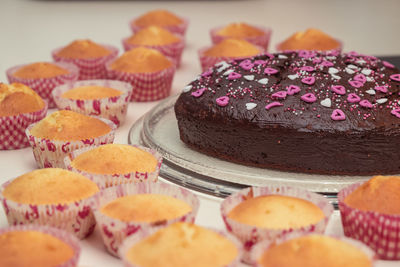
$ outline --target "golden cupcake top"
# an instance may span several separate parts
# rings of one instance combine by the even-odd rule
[[[0,82],[0,116],[11,116],[26,113],[34,112],[44,109],[45,103],[39,95],[29,87],[23,84],[19,83],[13,83],[8,85]]]
[[[36,62],[38,63],[33,63],[22,67],[20,68],[12,74],[15,78],[29,79],[52,78],[57,76],[64,75],[68,74],[70,72],[68,70],[57,65],[52,63],[46,62]]]
[[[202,227],[187,223],[175,223],[160,230],[131,247],[126,253],[126,257],[129,262],[137,266],[146,267],[162,266],[165,267],[185,267],[189,266],[194,267],[217,267],[228,266],[237,256],[239,252],[233,242],[218,233]]]
[[[93,195],[99,191],[98,186],[93,182],[87,178],[79,174],[59,168],[45,168],[32,171],[18,177],[5,187],[3,194],[6,199],[23,204],[41,205],[50,204],[66,204],[85,199]]]
[[[81,86],[73,88],[72,89],[65,92],[60,97],[75,100],[90,100],[101,99],[119,96],[123,94],[121,91],[116,89],[107,87],[91,85],[87,85],[89,86]]]
[[[219,35],[234,38],[238,38],[255,37],[264,35],[264,32],[256,27],[254,27],[248,24],[244,23],[240,22],[242,23],[232,23],[218,30],[216,34]]]
[[[262,52],[261,50],[254,45],[244,40],[238,39],[224,39],[224,40],[213,46],[205,51],[204,52],[205,56],[216,57],[247,57],[254,56]]]
[[[274,245],[264,252],[258,261],[259,264],[264,267],[301,267],[309,266],[340,267],[372,267],[372,262],[365,253],[355,246],[343,241],[331,237],[319,235],[311,235],[293,239],[277,245]]]
[[[135,195],[131,195],[118,198],[101,207],[100,212],[110,217],[126,222],[131,222],[152,223],[179,218],[192,211],[191,206],[184,201],[171,196],[156,194],[137,194]]]
[[[266,195],[247,199],[236,206],[228,213],[228,217],[238,222],[249,225],[263,228],[278,229],[300,228],[317,223],[324,218],[324,213],[320,208],[311,202],[303,199],[288,196],[276,195]]]
[[[139,31],[135,34],[129,38],[127,40],[128,43],[136,45],[166,45],[176,43],[180,41],[180,39],[173,34],[166,30],[158,26],[150,26],[145,28],[144,28]]]
[[[400,215],[400,176],[376,176],[371,179],[363,184],[347,196],[344,201],[350,207],[365,211],[373,211],[386,214],[395,215]]]
[[[88,40],[76,40],[72,42],[63,48],[59,51],[58,51],[56,55],[63,58],[74,59],[87,59],[104,57],[110,55],[111,51],[103,46],[96,43],[92,41],[87,39]]]
[[[336,49],[340,48],[341,44],[337,40],[325,33],[317,29],[311,28],[303,32],[298,32],[294,34],[287,39],[283,42],[279,44],[279,50],[329,50]]]
[[[111,127],[99,119],[68,110],[59,110],[47,116],[32,127],[30,131],[32,135],[38,138],[42,138],[51,140],[70,141],[76,141],[94,138],[105,135],[111,131]]]
[[[157,159],[150,153],[141,149],[129,145],[115,144],[106,144],[83,153],[78,156],[70,163],[73,168],[90,173],[101,174],[125,174],[133,172],[142,172],[140,173],[153,172],[156,170],[158,163]]]
[[[174,64],[160,52],[156,50],[143,47],[138,47],[124,53],[111,64],[111,69],[130,73],[148,73],[160,71],[170,67]]]
[[[154,10],[147,13],[141,16],[134,21],[134,24],[138,26],[143,27],[155,25],[160,26],[170,26],[182,24],[183,20],[174,14],[166,10],[158,9],[159,10]]]
[[[15,230],[0,234],[0,266],[5,267],[49,267],[60,266],[70,260],[74,255],[74,250],[65,242],[51,235],[37,231],[27,230]]]

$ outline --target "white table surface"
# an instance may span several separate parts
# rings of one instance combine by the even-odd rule
[[[187,45],[183,55],[183,62],[174,79],[172,93],[177,93],[201,71],[197,56],[197,50],[201,47],[210,44],[208,30],[213,27],[232,22],[244,21],[252,24],[270,26],[273,30],[270,47],[272,51],[276,44],[294,32],[310,27],[317,27],[343,41],[345,51],[355,50],[364,53],[376,55],[400,55],[400,15],[400,1],[394,0],[375,1],[371,0],[339,0],[335,1],[307,0],[233,1],[49,1],[27,0],[0,0],[0,82],[7,82],[5,74],[6,69],[14,65],[39,61],[51,61],[50,50],[66,44],[76,39],[89,38],[97,42],[115,45],[122,49],[120,40],[132,34],[127,23],[134,17],[156,8],[165,8],[190,19],[190,24],[186,35]],[[36,168],[31,148],[11,151],[0,151],[0,183]],[[99,233],[95,231],[93,235],[81,242],[83,248],[79,265],[87,267],[121,267],[123,262],[107,254],[103,246]],[[200,196],[201,204],[197,220],[197,224],[223,229],[223,223],[219,213],[220,200],[212,197]],[[115,143],[127,143],[128,130],[135,121],[158,102],[130,103],[125,124],[117,130]],[[327,233],[341,235],[342,231],[339,215],[335,213],[327,229]],[[379,261],[377,267],[399,266],[400,262]],[[4,213],[0,207],[0,227],[8,226]]]

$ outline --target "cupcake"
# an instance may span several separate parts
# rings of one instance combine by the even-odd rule
[[[102,191],[92,199],[92,207],[94,211],[95,217],[101,231],[101,235],[104,243],[107,249],[112,255],[117,256],[118,249],[122,242],[126,237],[134,234],[141,230],[169,224],[179,221],[190,222],[194,222],[200,202],[194,194],[185,189],[162,183],[137,183],[120,185],[108,188]]]
[[[49,227],[29,225],[11,227],[0,229],[0,266],[5,267],[34,267],[38,266],[43,267],[73,267],[77,266],[80,253],[80,247],[77,239],[70,234],[61,230]]]
[[[118,80],[130,83],[133,87],[131,100],[141,102],[158,100],[167,97],[170,93],[174,74],[176,67],[172,59],[169,59],[160,52],[156,50],[143,47],[138,47],[126,52],[118,58],[107,65],[108,77],[109,79]]]
[[[52,93],[54,99],[59,109],[66,109],[87,115],[98,116],[112,121],[115,125],[120,126],[125,119],[132,91],[132,87],[130,84],[118,81],[106,80],[88,80],[62,85],[55,88]]]
[[[213,44],[216,44],[226,39],[242,39],[267,50],[271,34],[271,30],[267,28],[257,26],[253,26],[246,23],[240,22],[242,23],[232,23],[222,27],[218,27],[211,30],[210,33]]]
[[[64,63],[37,62],[30,64],[14,66],[6,71],[7,76],[10,83],[14,83],[15,82],[24,84],[30,87],[42,97],[48,103],[48,107],[52,108],[56,107],[55,103],[51,95],[52,90],[57,86],[69,82],[73,82],[77,80],[79,73],[78,68],[72,64]]]
[[[254,45],[244,40],[238,39],[224,39],[224,40],[215,45],[211,47],[207,47],[203,48],[198,51],[200,61],[203,71],[204,71],[213,66],[218,62],[227,61],[235,59],[241,59],[254,56],[263,53],[264,49],[260,47]]]
[[[0,199],[3,205],[9,225],[31,224],[46,225],[62,229],[74,234],[79,238],[83,238],[89,235],[93,230],[95,225],[95,221],[89,205],[86,201],[90,197],[99,192],[98,186],[87,178],[79,174],[65,170],[56,168],[46,168],[29,172],[7,182],[0,187]]]
[[[373,249],[381,259],[390,260],[400,260],[400,237],[400,177],[394,176],[376,176],[362,184],[353,184],[341,190],[338,195],[340,213],[341,213],[344,232],[346,236],[359,240]]]
[[[144,147],[136,145],[108,144],[93,148],[89,147],[73,151],[69,156],[65,158],[65,166],[70,170],[80,173],[89,178],[93,181],[102,189],[116,185],[130,183],[149,181],[155,182],[157,181],[162,161],[161,155],[154,150]]]
[[[179,67],[183,50],[185,45],[183,38],[172,33],[158,26],[150,26],[142,29],[130,37],[126,38],[122,41],[125,51],[141,46],[157,50],[166,56],[172,58],[177,65]]]
[[[249,260],[249,252],[254,245],[263,240],[274,240],[291,232],[304,233],[323,233],[333,211],[333,206],[322,196],[302,189],[286,187],[272,187],[255,187],[247,188],[231,195],[222,202],[221,207],[221,214],[228,230],[238,237],[244,245],[245,252],[244,259],[247,263]]]
[[[134,19],[130,22],[130,26],[133,32],[136,33],[143,28],[150,26],[158,26],[164,28],[169,31],[173,33],[179,34],[180,36],[184,36],[188,25],[188,19],[179,17],[169,11],[165,10],[157,9],[159,10],[154,10],[147,13],[139,17]]]
[[[47,110],[47,104],[39,95],[26,85],[18,83],[13,83],[9,85],[0,83],[0,150],[7,150],[23,148],[29,146],[29,142],[25,134],[25,131],[28,126],[33,123],[40,120],[45,117]]]
[[[65,168],[64,159],[68,154],[74,150],[85,147],[112,143],[114,139],[115,124],[108,120],[101,118],[97,118],[66,110],[61,110],[53,113],[36,123],[30,125],[26,130],[26,134],[32,147],[34,156],[37,163],[40,168],[49,167],[58,167]]]
[[[67,45],[67,46],[55,49],[52,53],[53,59],[58,62],[64,62],[71,63],[75,65],[79,68],[79,80],[106,79],[107,72],[106,74],[105,64],[109,61],[115,58],[118,54],[118,50],[116,47],[108,45],[98,44],[90,40],[76,40]]]
[[[277,45],[277,51],[298,50],[319,50],[323,51],[332,50],[341,50],[342,46],[341,42],[325,33],[317,29],[311,28],[303,32],[298,32],[294,34],[284,41]]]
[[[150,267],[154,266],[175,267],[184,267],[188,266],[199,267],[203,266],[212,267],[228,267],[239,266],[241,251],[240,243],[232,236],[225,233],[184,222],[178,222],[162,228],[154,229],[147,229],[140,232],[137,235],[127,238],[120,250],[120,255],[123,260],[126,267]]]

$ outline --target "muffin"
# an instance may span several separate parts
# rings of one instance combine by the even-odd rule
[[[229,235],[189,223],[182,222],[178,222],[162,228],[145,231],[140,232],[137,236],[129,237],[124,243],[120,251],[120,255],[126,266],[143,267],[159,266],[172,267],[178,267],[189,266],[198,267],[205,266],[209,267],[238,266],[240,259],[241,250],[240,243],[233,237]]]
[[[311,28],[303,32],[298,32],[294,34],[287,39],[277,45],[277,51],[298,50],[319,50],[323,51],[332,50],[341,50],[342,46],[341,42],[337,40],[325,33],[317,29]]]
[[[138,47],[126,52],[115,60],[107,64],[108,77],[109,79],[118,80],[130,83],[133,87],[131,100],[141,102],[158,100],[167,97],[170,93],[172,82],[176,67],[172,59],[166,57],[160,52],[156,50],[143,47]]]
[[[87,115],[98,116],[112,121],[116,126],[120,126],[124,122],[126,115],[132,91],[132,87],[130,84],[118,81],[106,80],[89,80],[74,83],[70,83],[56,87],[52,93],[54,99],[59,109],[66,109]]]
[[[79,238],[83,238],[87,236],[93,231],[95,224],[94,217],[86,200],[99,191],[98,186],[87,178],[79,174],[58,168],[45,168],[26,173],[3,184],[0,190],[0,196],[8,221],[10,225],[31,224],[46,225],[62,229],[74,234]]]
[[[29,267],[33,266],[48,267],[73,267],[77,266],[80,253],[80,249],[78,241],[75,237],[68,233],[61,230],[49,227],[29,225],[11,227],[0,229],[0,266],[5,267]]]
[[[29,142],[25,134],[25,130],[30,124],[40,120],[46,115],[47,109],[47,104],[39,95],[26,85],[18,83],[13,83],[8,85],[0,82],[0,150],[7,150],[23,148],[29,146]]]
[[[103,190],[92,199],[92,206],[96,220],[101,230],[101,235],[106,248],[112,255],[117,256],[118,249],[124,239],[128,236],[135,234],[140,230],[166,225],[179,221],[188,222],[194,222],[199,206],[199,201],[197,197],[188,190],[167,184],[162,183],[143,182],[143,183],[118,185]]]
[[[130,49],[142,46],[160,51],[163,54],[168,57],[172,58],[177,65],[179,67],[183,50],[185,45],[183,38],[168,31],[158,26],[150,26],[142,29],[130,37],[126,38],[122,41],[125,51],[129,51]]]
[[[200,61],[203,71],[204,71],[213,66],[218,62],[227,61],[235,59],[240,59],[254,56],[260,54],[264,52],[263,48],[256,46],[244,40],[238,39],[225,39],[220,42],[210,47],[203,48],[198,51]]]
[[[79,80],[106,79],[107,72],[106,74],[105,64],[109,61],[117,57],[118,53],[118,49],[114,46],[99,44],[92,41],[88,39],[84,40],[76,40],[67,45],[67,46],[55,49],[52,53],[53,59],[58,62],[65,62],[73,64],[79,68]]]
[[[341,190],[338,195],[339,207],[341,213],[344,232],[346,236],[359,240],[373,249],[381,259],[390,260],[400,260],[400,241],[399,237],[400,229],[400,198],[399,194],[400,186],[400,177],[394,176],[376,176],[362,184],[353,184]]]
[[[67,168],[72,171],[80,173],[89,178],[93,181],[102,189],[116,185],[128,183],[144,182],[145,181],[156,182],[157,180],[162,161],[161,155],[152,149],[136,145],[109,144],[93,148],[92,147],[76,150],[66,157],[64,161]]]
[[[164,28],[173,33],[179,34],[180,36],[184,36],[189,22],[186,18],[179,17],[172,13],[166,10],[158,9],[144,14],[139,17],[134,19],[130,22],[130,26],[133,32],[136,33],[143,28],[150,26],[158,26]]]
[[[36,63],[14,66],[6,71],[7,76],[10,83],[21,83],[26,85],[33,89],[36,92],[48,103],[48,107],[52,108],[56,107],[55,103],[51,95],[52,90],[57,86],[69,82],[73,82],[77,80],[79,74],[79,70],[75,65],[64,63],[36,62]]]
[[[40,168],[47,167],[58,167],[65,168],[64,159],[68,154],[74,150],[88,146],[92,146],[110,143],[114,141],[114,132],[116,127],[114,123],[106,119],[87,116],[73,111],[65,110],[60,110],[49,115],[40,121],[29,126],[26,130],[26,134],[32,147],[34,156],[37,163]]]

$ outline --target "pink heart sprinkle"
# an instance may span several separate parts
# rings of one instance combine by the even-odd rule
[[[231,72],[228,77],[228,80],[233,80],[241,78],[243,76],[240,74],[235,72]]]
[[[267,74],[271,75],[274,74],[278,73],[278,70],[277,70],[273,68],[267,67],[266,69],[265,67],[264,73]]]
[[[400,109],[395,109],[391,111],[392,112],[390,113],[398,118],[400,118]]]
[[[370,101],[366,100],[362,100],[359,102],[360,106],[367,108],[372,108],[373,106]]]
[[[315,77],[311,76],[309,77],[303,78],[301,81],[305,84],[311,85],[315,83]]]
[[[300,68],[300,69],[304,71],[311,72],[315,70],[315,68],[311,66],[304,66]]]
[[[272,98],[283,99],[285,99],[287,95],[287,92],[285,91],[279,91],[271,95]]]
[[[374,89],[377,91],[379,91],[383,93],[387,93],[388,91],[387,87],[385,86],[376,86]]]
[[[335,111],[334,109],[331,115],[331,119],[335,121],[339,121],[347,119],[346,118],[346,116],[343,111],[339,109],[335,109]]]
[[[265,109],[269,110],[270,109],[274,107],[283,106],[283,104],[279,102],[273,102],[265,106]]]
[[[318,64],[322,62],[322,59],[320,58],[314,58],[313,60],[313,64]]]
[[[359,53],[358,53],[354,51],[351,51],[346,54],[353,57],[355,57],[359,56]]]
[[[207,77],[211,75],[212,74],[212,70],[208,70],[204,72],[200,75],[203,77]]]
[[[266,63],[266,61],[262,60],[256,60],[255,59],[254,64],[258,65],[262,65]]]
[[[339,56],[340,53],[339,50],[330,50],[329,52],[328,50],[326,54],[329,56]]]
[[[197,98],[201,96],[205,92],[206,88],[202,88],[197,90],[196,91],[191,93],[191,95]]]
[[[251,70],[254,66],[253,62],[252,64],[250,60],[244,60],[246,61],[242,61],[239,65],[242,69],[247,70]]]
[[[341,95],[345,95],[346,91],[345,87],[341,85],[333,85],[332,87],[331,85],[331,90],[337,94]]]
[[[287,87],[287,93],[288,95],[292,95],[297,94],[301,90],[299,86],[293,85],[291,85]]]
[[[390,80],[391,78],[392,80],[400,82],[400,74],[394,74],[390,76]]]
[[[227,105],[228,105],[229,101],[229,97],[227,96],[223,96],[218,98],[217,97],[216,102],[219,106],[223,107]]]
[[[384,61],[382,62],[385,67],[393,69],[395,68],[395,66],[387,61]]]
[[[303,50],[301,50],[298,52],[298,56],[302,58],[308,58],[306,59],[314,57],[316,55],[315,52],[311,51]]]
[[[312,93],[308,93],[303,95],[302,94],[301,99],[304,101],[308,103],[312,103],[316,101],[317,100],[315,95]]]
[[[347,98],[347,101],[350,103],[356,103],[360,101],[362,99],[359,96],[353,93],[350,93]]]
[[[366,77],[362,74],[358,74],[354,76],[353,80],[363,82],[361,83],[365,83],[367,81]]]
[[[357,88],[359,88],[363,86],[365,84],[359,81],[349,81],[349,84],[354,87]]]
[[[270,58],[268,59],[273,59],[274,57],[275,56],[267,52],[266,51],[263,55],[267,56]]]
[[[329,61],[328,61],[323,61],[321,64],[321,65],[327,67],[331,67],[335,65],[331,62]]]

